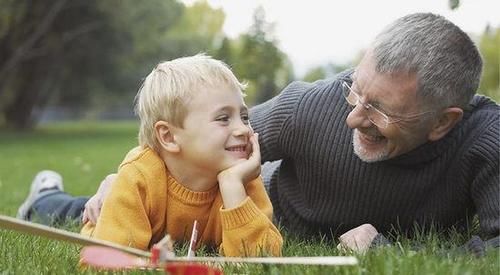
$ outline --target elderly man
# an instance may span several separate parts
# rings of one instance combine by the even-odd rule
[[[318,81],[312,84],[299,82],[292,83],[274,98],[252,109],[250,116],[252,125],[259,136],[263,161],[283,160],[278,164],[264,165],[263,171],[277,218],[288,231],[306,236],[322,234],[338,236],[344,246],[358,250],[367,249],[379,232],[386,233],[392,230],[411,234],[413,230],[467,228],[476,213],[479,217],[481,233],[488,238],[499,236],[500,225],[499,150],[499,106],[489,99],[475,94],[481,77],[482,61],[477,49],[468,36],[455,25],[439,15],[419,13],[406,16],[395,21],[379,34],[355,70],[342,73],[334,79]]]

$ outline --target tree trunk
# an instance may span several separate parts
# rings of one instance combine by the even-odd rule
[[[20,71],[24,77],[23,79],[17,79],[18,83],[17,82],[14,88],[16,91],[14,99],[5,109],[4,114],[6,121],[8,127],[18,129],[29,129],[33,127],[32,112],[38,96],[38,92],[36,74],[36,70],[34,62],[28,62],[28,64]]]

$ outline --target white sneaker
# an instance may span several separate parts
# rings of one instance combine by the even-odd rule
[[[63,191],[63,185],[62,176],[56,172],[49,170],[43,170],[37,174],[32,182],[29,195],[28,196],[23,203],[19,208],[16,217],[19,219],[27,220],[29,211],[41,192],[49,189],[53,190],[55,189]]]

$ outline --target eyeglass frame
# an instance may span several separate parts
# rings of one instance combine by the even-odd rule
[[[370,122],[376,126],[383,129],[387,128],[391,124],[397,123],[403,121],[407,121],[415,119],[421,116],[426,114],[435,113],[435,111],[427,111],[420,113],[414,114],[407,116],[395,118],[386,114],[382,111],[375,107],[369,103],[362,102],[361,97],[358,93],[353,90],[350,84],[346,81],[342,79],[342,94],[346,101],[350,106],[354,108],[361,103],[362,107],[367,111],[367,116]],[[383,125],[378,125],[381,124],[374,121],[373,117],[373,112],[371,117],[370,115],[370,109],[381,116],[384,123]],[[352,94],[357,97],[355,102],[352,102],[347,98]],[[347,95],[346,88],[349,92]]]

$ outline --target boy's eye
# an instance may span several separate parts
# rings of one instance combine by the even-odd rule
[[[247,124],[249,123],[249,115],[247,114],[241,114],[241,118],[244,123]]]
[[[216,121],[220,121],[225,122],[229,121],[229,116],[225,115],[221,115],[220,117],[219,115],[216,119]]]

